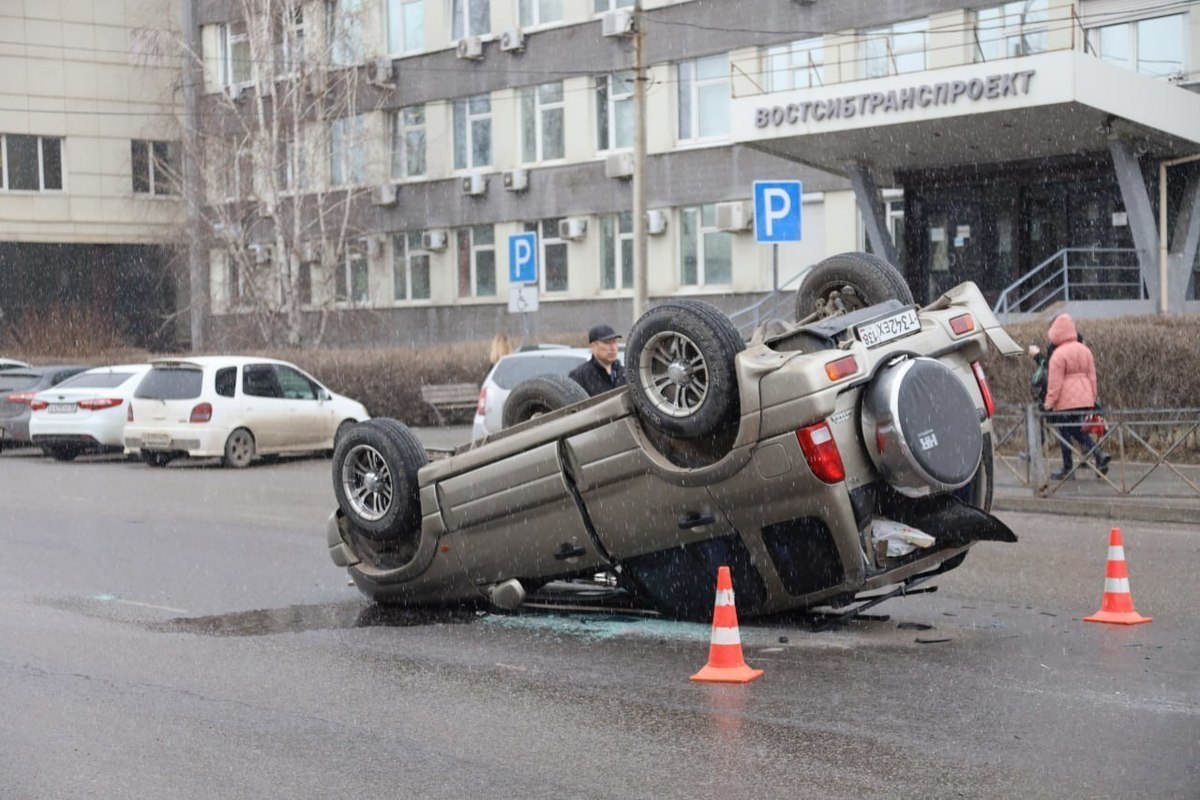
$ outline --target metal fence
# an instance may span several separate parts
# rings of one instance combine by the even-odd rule
[[[1043,413],[1035,404],[999,406],[993,420],[997,470],[1005,470],[1034,493],[1043,496],[1052,496],[1079,478],[1093,478],[1095,488],[1119,495],[1200,497],[1200,408],[1102,410],[1106,428],[1103,435],[1091,437],[1096,448],[1086,453],[1074,440],[1069,442],[1074,467],[1065,475],[1058,475],[1057,465],[1061,464],[1060,443],[1067,441],[1062,429],[1068,426],[1052,413]],[[1102,452],[1112,457],[1105,471],[1098,468],[1097,455]]]

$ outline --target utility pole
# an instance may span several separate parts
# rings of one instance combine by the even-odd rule
[[[201,352],[204,347],[204,327],[207,315],[207,293],[201,237],[203,190],[198,152],[198,84],[203,78],[199,58],[201,45],[193,0],[181,0],[181,23],[185,45],[182,60],[184,118],[183,133],[185,146],[183,190],[185,194],[188,256],[190,343],[192,352]]]
[[[634,128],[632,200],[633,234],[634,241],[632,322],[636,322],[645,311],[648,304],[648,294],[645,179],[646,133],[645,107],[646,79],[644,63],[644,32],[642,0],[635,0],[633,13],[635,26],[634,37],[635,62],[634,69]]]

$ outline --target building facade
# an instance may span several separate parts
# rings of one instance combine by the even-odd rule
[[[650,299],[693,295],[733,311],[795,281],[809,265],[838,252],[871,248],[902,268],[920,301],[960,280],[973,279],[997,302],[1016,280],[1067,250],[1091,271],[1072,271],[1076,299],[1103,298],[1118,304],[1099,313],[1155,311],[1166,296],[1173,311],[1196,310],[1196,240],[1200,233],[1200,140],[1200,10],[1192,3],[1143,0],[893,1],[867,0],[644,0],[639,25],[647,74],[647,268]],[[206,293],[189,301],[205,312],[212,341],[247,341],[272,335],[264,319],[290,318],[294,341],[367,346],[582,331],[599,319],[625,329],[632,313],[633,40],[629,34],[632,0],[195,0],[191,32],[202,90],[194,110],[204,140],[188,156],[202,162],[204,224],[192,236]],[[750,204],[754,180],[803,181],[803,240],[775,248],[755,242]],[[510,310],[510,236],[537,232],[536,311]],[[1159,207],[1165,207],[1167,236],[1159,236]]]
[[[171,24],[173,9],[159,0],[130,0],[108,3],[44,3],[3,0],[0,4],[0,325],[20,326],[52,306],[86,306],[108,317],[133,342],[147,347],[174,343],[173,317],[177,302],[171,243],[178,239],[183,218],[178,177],[180,154],[176,90],[180,63]]]

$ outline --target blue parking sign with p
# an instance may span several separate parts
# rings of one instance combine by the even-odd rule
[[[754,181],[754,212],[756,241],[762,243],[795,242],[801,240],[802,218],[802,183],[798,181]]]
[[[538,282],[537,265],[537,234],[533,232],[514,234],[509,236],[509,282],[514,284],[533,283]]]

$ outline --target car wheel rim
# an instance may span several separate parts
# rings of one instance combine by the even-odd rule
[[[390,471],[382,454],[369,445],[357,445],[350,450],[343,461],[341,473],[344,494],[355,513],[364,519],[374,521],[381,519],[391,506],[394,488]]]
[[[251,442],[249,434],[242,432],[236,432],[231,436],[230,448],[232,459],[235,463],[243,463],[249,460],[251,456],[252,448]]]
[[[695,342],[679,332],[670,331],[657,334],[648,341],[642,351],[639,365],[640,381],[654,409],[675,418],[692,416],[702,406],[709,393],[709,373],[705,359]]]

